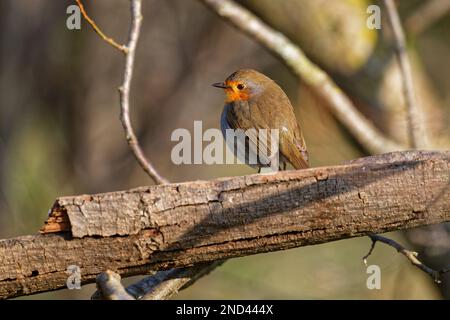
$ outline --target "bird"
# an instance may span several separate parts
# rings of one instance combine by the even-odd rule
[[[268,160],[270,149],[270,138],[265,141],[255,131],[262,129],[272,130],[278,129],[278,137],[279,167],[274,170],[285,170],[287,164],[291,164],[295,169],[304,169],[309,167],[308,153],[301,129],[297,122],[291,102],[280,86],[274,81],[265,75],[253,69],[241,69],[228,76],[224,82],[213,83],[212,86],[223,89],[226,95],[225,104],[222,112],[220,124],[222,133],[228,145],[240,160],[254,168],[258,168],[259,173],[263,167],[269,167]],[[246,133],[241,138],[230,142],[226,137],[226,129],[242,129]],[[250,155],[255,156],[255,151],[258,155],[256,163],[249,163]],[[245,153],[238,154],[238,145],[245,146]]]

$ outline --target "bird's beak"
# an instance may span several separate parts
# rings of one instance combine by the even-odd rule
[[[221,82],[217,82],[219,83],[213,83],[212,86],[215,87],[225,89],[229,88],[228,87],[228,86]]]

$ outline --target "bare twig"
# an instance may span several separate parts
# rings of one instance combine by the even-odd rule
[[[428,28],[441,18],[447,14],[450,9],[450,0],[428,0],[423,3],[419,8],[410,15],[406,21],[405,26],[408,33],[414,35],[418,35],[424,32]]]
[[[190,268],[174,269],[166,271],[161,271],[154,275],[143,279],[140,281],[128,287],[125,289],[137,299],[148,300],[160,300],[167,299],[175,294],[180,290],[189,286],[202,276],[206,275],[220,265],[225,261],[217,261],[209,264],[198,265]]]
[[[405,102],[407,109],[407,120],[410,143],[411,147],[415,149],[426,147],[426,133],[423,127],[424,123],[421,110],[417,101],[415,93],[411,65],[406,50],[406,43],[404,33],[401,24],[397,9],[393,0],[383,0],[391,27],[393,32],[395,43],[395,50],[403,80],[403,87]]]
[[[120,275],[110,271],[104,272],[96,278],[97,286],[98,290],[92,295],[91,299],[96,300],[115,300],[124,297],[124,300],[134,299],[139,300],[161,300],[168,299],[179,291],[193,284],[196,280],[212,271],[217,267],[221,265],[224,261],[217,261],[212,263],[202,264],[187,268],[180,268],[155,272],[155,273],[131,285],[124,289],[120,281]]]
[[[408,250],[395,241],[394,240],[378,235],[372,234],[368,235],[372,241],[371,247],[369,251],[363,258],[363,262],[367,265],[367,259],[373,251],[375,247],[376,242],[381,242],[386,244],[392,247],[405,256],[412,264],[426,273],[431,276],[433,280],[437,283],[441,283],[440,277],[443,274],[450,271],[450,266],[437,271],[423,264],[418,258],[418,253],[413,251]]]
[[[129,106],[129,98],[130,88],[133,72],[135,53],[141,27],[142,20],[141,7],[141,0],[131,0],[131,12],[132,16],[131,25],[127,46],[127,50],[123,82],[119,89],[120,97],[120,119],[126,134],[126,139],[136,159],[143,169],[156,183],[164,184],[169,182],[161,176],[145,156],[140,146],[131,124]]]
[[[387,137],[375,127],[373,123],[361,114],[346,95],[342,92],[328,75],[308,59],[299,47],[294,44],[285,36],[270,27],[245,8],[230,0],[200,0],[209,8],[223,18],[258,42],[281,59],[295,74],[299,75],[304,82],[311,87],[314,92],[326,101],[331,110],[341,123],[343,123],[354,136],[362,146],[366,148],[370,153],[382,153],[397,150],[405,149],[404,146],[398,144]]]
[[[114,47],[120,50],[124,53],[126,58],[125,65],[124,76],[122,84],[119,88],[120,100],[120,119],[126,135],[127,142],[136,159],[144,171],[153,179],[155,183],[162,184],[169,183],[166,179],[161,176],[145,156],[140,146],[131,124],[129,106],[129,98],[130,88],[133,72],[135,53],[141,27],[142,20],[141,7],[141,0],[131,0],[131,16],[132,14],[131,25],[127,45],[120,45],[111,38],[106,36],[95,23],[87,14],[81,0],[75,0],[83,16],[101,38]]]
[[[225,262],[225,260],[220,260],[211,263],[201,264],[191,267],[159,271],[129,286],[125,289],[121,283],[121,279],[120,275],[109,270],[100,274],[96,279],[97,287],[97,291],[92,295],[91,300],[163,300],[168,299],[183,289],[187,288],[200,278],[206,275]]]
[[[94,20],[90,18],[85,9],[81,1],[82,0],[76,0],[76,2],[84,18],[91,26],[96,33],[105,41],[109,44],[123,52],[126,53],[128,52],[128,48],[126,46],[118,44],[115,40],[110,37],[106,36],[102,31],[97,25]]]

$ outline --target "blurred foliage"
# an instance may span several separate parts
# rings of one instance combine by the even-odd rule
[[[0,238],[36,233],[56,197],[71,194],[93,193],[125,189],[150,183],[128,150],[118,118],[119,114],[117,88],[121,80],[123,56],[100,39],[83,20],[81,31],[70,31],[65,28],[66,8],[72,1],[56,1],[2,0],[0,4],[0,91]],[[171,132],[178,127],[193,130],[193,120],[202,120],[204,128],[218,127],[224,95],[209,84],[222,80],[234,70],[245,67],[258,69],[277,81],[291,98],[304,131],[313,166],[337,164],[365,154],[346,131],[328,112],[326,106],[293,76],[285,66],[254,42],[215,16],[196,0],[144,0],[144,23],[136,59],[136,68],[132,86],[132,120],[146,153],[161,173],[172,181],[184,181],[255,173],[253,169],[244,166],[208,165],[176,166],[170,162]],[[432,281],[390,248],[379,244],[369,261],[382,267],[382,290],[368,290],[365,285],[367,276],[361,257],[369,250],[370,241],[364,237],[338,242],[231,260],[175,298],[302,298],[433,299],[442,297]],[[316,1],[302,0],[276,1],[240,1],[285,32],[339,81],[362,110],[382,127],[387,121],[382,109],[355,89],[375,92],[374,77],[358,78],[353,72],[370,64],[384,38],[362,27],[367,0],[336,0]],[[450,102],[449,26],[450,18],[447,17],[411,42],[422,71],[428,77],[426,90],[438,103],[440,109],[448,113]],[[128,0],[98,0],[86,3],[87,10],[105,32],[122,44],[126,39],[129,20]],[[23,299],[88,298],[95,288],[92,284],[79,291],[66,290],[27,297]],[[402,17],[417,8],[418,1],[399,1]],[[399,97],[401,90],[390,90]],[[447,118],[440,113],[439,122]],[[400,234],[394,235],[405,243]],[[443,121],[445,130],[449,123]]]

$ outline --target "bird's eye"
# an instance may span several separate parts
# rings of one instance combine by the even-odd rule
[[[245,87],[245,85],[241,83],[242,84],[238,84],[237,87],[238,90],[243,90]]]

